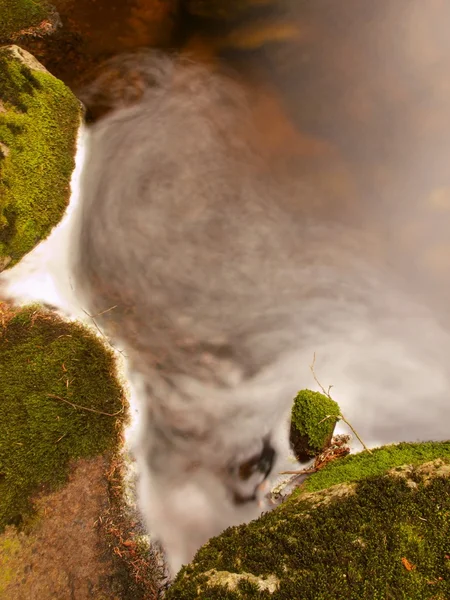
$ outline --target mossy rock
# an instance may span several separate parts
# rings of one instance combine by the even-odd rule
[[[291,416],[290,441],[295,455],[300,462],[305,462],[318,455],[330,444],[337,420],[340,414],[340,410],[338,404],[326,395],[308,390],[301,390],[294,400]]]
[[[17,46],[0,47],[0,269],[13,266],[40,241],[45,238],[60,220],[68,204],[70,196],[70,180],[75,164],[76,139],[81,117],[81,104],[64,84],[53,76],[30,54]]]
[[[450,443],[401,444],[343,459],[342,463],[358,463],[362,479],[357,482],[346,482],[349,472],[336,466],[332,464],[323,470],[334,470],[336,485],[320,491],[309,492],[306,486],[293,495],[281,506],[249,524],[227,529],[223,534],[209,541],[197,554],[192,564],[181,569],[165,600],[221,599],[226,600],[261,598],[279,600],[394,600],[450,599]],[[391,467],[378,475],[381,465]],[[313,488],[314,474],[308,481]]]
[[[9,524],[20,524],[32,509],[30,495],[43,488],[51,490],[66,480],[71,459],[95,456],[117,446],[120,439],[121,425],[125,418],[123,390],[117,378],[113,352],[94,334],[78,323],[64,321],[52,312],[33,306],[13,310],[4,304],[0,304],[0,529]]]
[[[0,42],[6,42],[11,41],[20,36],[24,32],[29,32],[36,35],[49,32],[55,28],[56,14],[54,8],[45,0],[0,0]]]

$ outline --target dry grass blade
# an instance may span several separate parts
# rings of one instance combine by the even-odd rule
[[[68,404],[74,408],[87,411],[98,414],[111,417],[117,416],[123,412],[124,408],[123,405],[120,410],[114,413],[109,413],[101,411],[74,403],[57,395],[47,394],[47,397],[61,401]]]

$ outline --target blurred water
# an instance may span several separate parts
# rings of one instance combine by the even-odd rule
[[[370,447],[383,442],[450,437],[449,361],[450,251],[450,40],[446,25],[450,20],[450,5],[439,0],[408,0],[369,2],[350,0],[338,6],[333,0],[316,0],[312,2],[286,2],[300,34],[287,42],[264,45],[253,50],[220,50],[222,56],[275,99],[261,106],[261,116],[274,156],[292,149],[295,163],[309,185],[327,194],[329,208],[370,222],[386,262],[395,265],[411,288],[411,304],[422,303],[426,314],[419,319],[412,318],[406,333],[376,336],[356,327],[340,340],[320,341],[308,350],[310,358],[317,351],[317,373],[324,386],[333,385],[333,394],[346,415]],[[79,179],[84,158],[85,132],[80,131],[76,167],[72,180],[72,198],[66,216],[52,234],[14,268],[0,276],[13,296],[21,302],[42,301],[59,307],[66,315],[92,323],[74,297],[67,266],[69,233],[79,198]],[[308,369],[308,359],[299,371],[299,386],[319,389]],[[407,378],[399,382],[386,375],[390,361],[403,365]],[[405,314],[412,311],[403,298]],[[285,468],[293,468],[288,458]],[[339,424],[338,432],[348,430]]]

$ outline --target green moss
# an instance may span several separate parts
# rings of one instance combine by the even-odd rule
[[[435,465],[427,471],[418,469],[405,477],[387,475],[368,478],[356,484],[290,498],[278,508],[247,525],[230,528],[220,536],[212,539],[197,554],[193,563],[182,569],[166,596],[167,600],[191,600],[199,598],[210,600],[260,599],[285,600],[402,600],[450,599],[450,481],[448,468],[439,470]],[[240,574],[241,585],[235,586],[236,574]],[[443,445],[443,452],[447,452],[447,445]],[[270,582],[273,589],[265,589]],[[262,583],[257,585],[255,577]]]
[[[11,35],[15,34],[21,30],[38,25],[44,19],[49,15],[49,4],[43,0],[0,0],[0,40],[9,39]]]
[[[30,511],[30,495],[44,484],[52,488],[66,479],[70,459],[93,456],[113,447],[117,443],[124,414],[122,410],[124,400],[122,390],[117,380],[113,354],[99,339],[79,324],[65,322],[50,312],[31,307],[13,313],[0,306],[0,351],[0,529],[9,524],[19,524]],[[73,404],[110,414],[121,412],[115,416],[108,416],[74,407]]]
[[[366,451],[348,456],[330,463],[325,467],[307,479],[303,488],[308,491],[318,491],[332,486],[336,484],[353,482],[380,475],[389,470],[405,464],[415,466],[439,458],[450,460],[450,442],[425,442],[423,443],[404,443],[389,445],[379,448],[373,449],[371,454]]]
[[[15,533],[8,535],[9,531],[6,534],[0,537],[0,598],[6,598],[6,589],[14,580],[17,575],[16,570],[11,564],[20,552],[22,547],[18,537]]]
[[[300,460],[307,459],[320,453],[330,442],[340,411],[338,404],[333,400],[323,394],[307,390],[303,390],[299,392],[294,401],[291,417],[291,441],[297,456]]]
[[[6,557],[15,556],[19,552],[21,547],[20,543],[17,538],[18,537],[5,537],[0,540],[0,555]]]
[[[13,266],[41,240],[45,238],[62,217],[70,197],[70,180],[74,165],[75,143],[80,120],[80,104],[67,87],[47,72],[31,69],[26,65],[8,48],[0,48],[0,102],[7,111],[0,111],[0,146],[3,150],[0,156],[0,264],[2,257],[11,257],[9,266]]]

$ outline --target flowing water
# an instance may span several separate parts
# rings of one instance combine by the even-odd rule
[[[411,358],[411,347],[421,348],[424,326],[414,338],[414,319],[408,339],[386,340],[385,353],[410,366],[411,379],[393,389],[388,376],[385,383],[386,398],[371,394],[371,377],[383,378],[383,372],[374,367],[375,352],[357,331],[318,357],[318,373],[325,386],[331,384],[346,416],[372,446],[382,442],[450,437],[450,397],[433,391],[445,389],[450,380],[445,351],[449,329],[450,281],[450,39],[447,25],[450,19],[450,5],[444,0],[389,0],[303,1],[249,0],[251,10],[215,18],[201,12],[206,2],[191,2],[198,14],[186,16],[186,7],[166,0],[58,0],[64,27],[57,43],[70,50],[65,56],[40,44],[30,48],[58,76],[76,89],[87,69],[113,53],[145,45],[177,49],[203,61],[226,61],[257,94],[254,107],[263,134],[265,149],[276,160],[290,155],[306,184],[327,197],[326,213],[342,215],[356,223],[363,222],[377,239],[380,256],[407,280],[412,302],[422,302],[432,316],[427,333],[435,340],[433,356],[417,353]],[[23,299],[41,299],[63,307],[69,314],[89,320],[72,298],[64,262],[71,219],[70,212],[52,234],[16,268],[2,275],[10,284],[10,290]],[[84,147],[83,134],[80,139],[77,169],[73,178],[71,211],[76,204]],[[369,364],[366,381],[352,376],[356,356]],[[309,373],[301,385],[317,387]],[[407,396],[419,387],[423,393]]]

